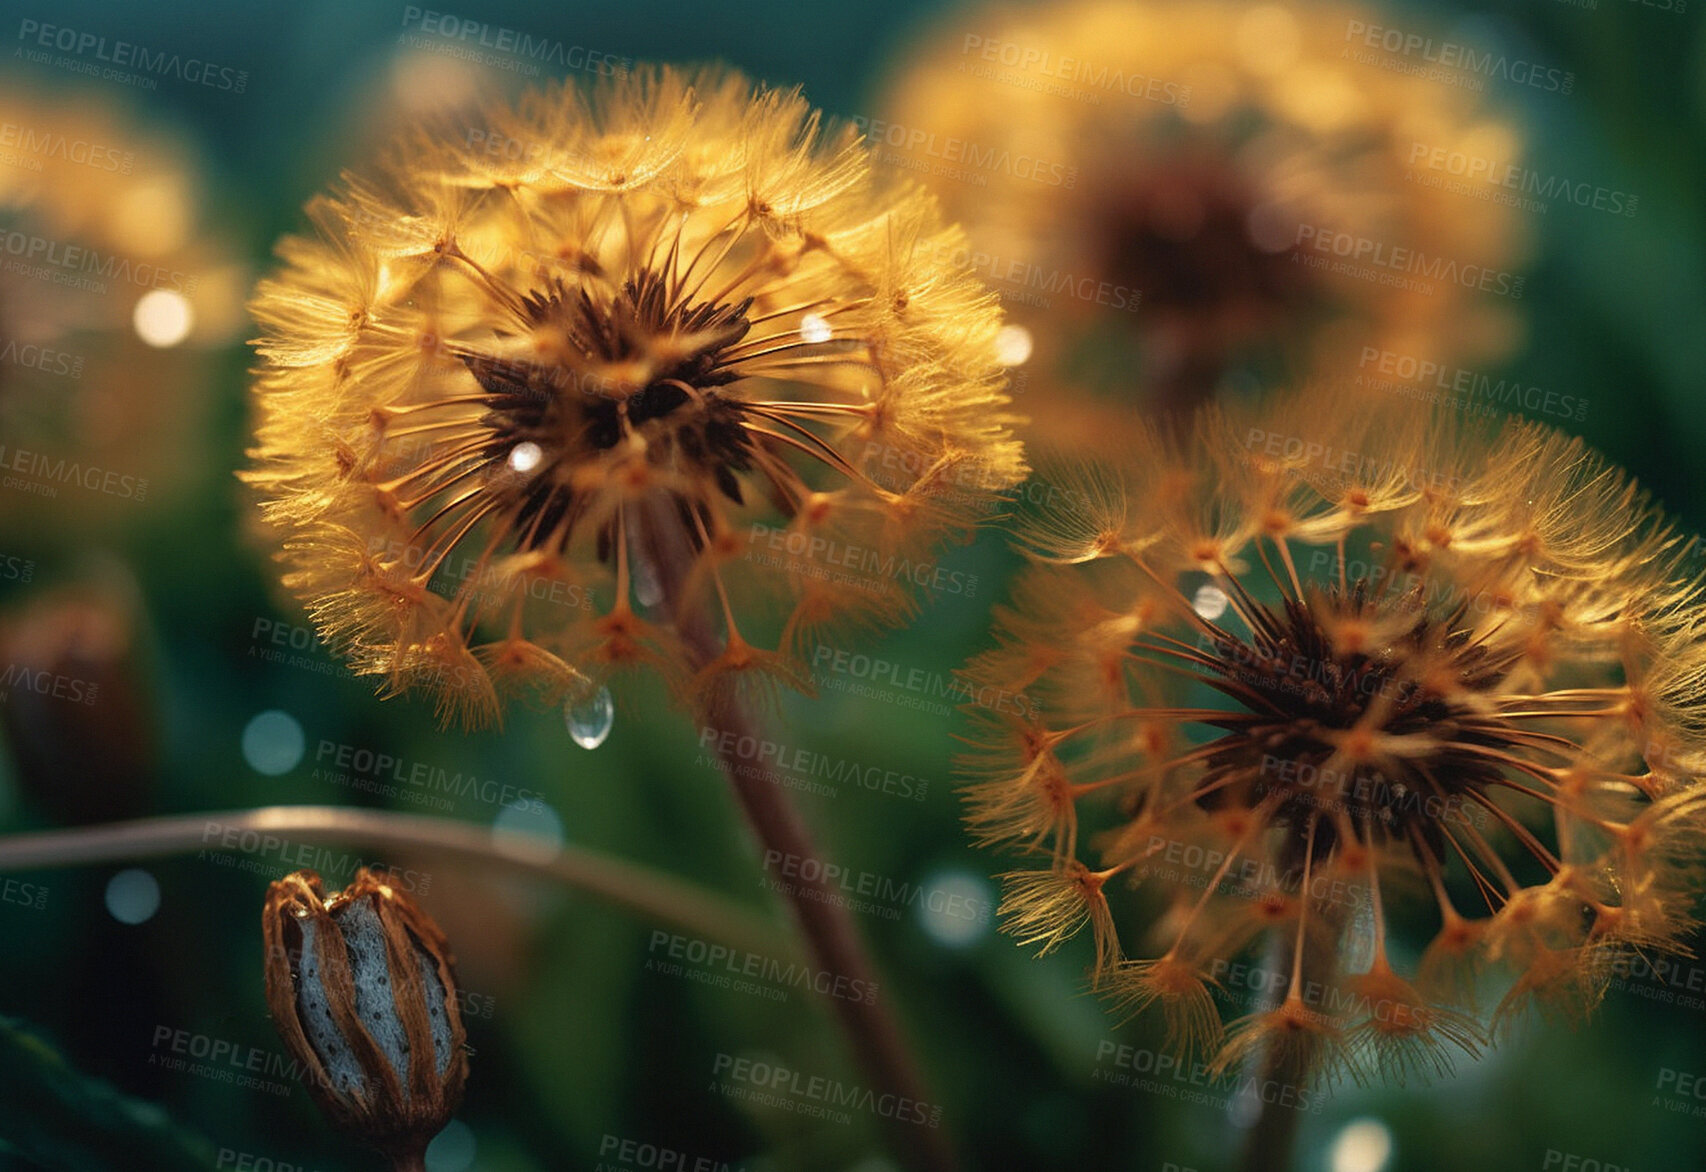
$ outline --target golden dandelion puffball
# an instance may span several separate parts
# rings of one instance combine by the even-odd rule
[[[0,458],[10,482],[0,507],[0,533],[39,549],[113,533],[134,523],[140,510],[163,507],[188,495],[205,465],[195,448],[205,440],[210,386],[217,360],[242,327],[241,298],[251,279],[206,205],[201,168],[187,140],[98,95],[73,88],[41,90],[12,83],[0,88],[0,106],[10,127],[0,166],[0,229],[6,263],[0,269]]]
[[[1101,384],[1081,345],[1090,338],[1112,348],[1120,387],[1135,361],[1145,398],[1177,410],[1212,394],[1229,371],[1246,370],[1264,383],[1356,372],[1365,347],[1435,361],[1497,358],[1518,341],[1517,302],[1529,219],[1512,207],[1454,191],[1455,178],[1428,161],[1458,156],[1520,164],[1522,142],[1516,127],[1470,90],[1353,59],[1346,29],[1379,20],[1359,7],[1178,0],[1085,0],[1036,8],[986,8],[957,16],[896,72],[872,135],[881,161],[930,181],[951,217],[966,225],[975,266],[1000,292],[1012,317],[1034,334],[1036,362],[1060,376]]]
[[[879,181],[854,129],[830,129],[796,92],[756,87],[732,73],[649,68],[604,81],[589,94],[567,85],[491,106],[478,135],[461,126],[417,133],[388,157],[382,182],[353,177],[307,206],[320,235],[282,241],[283,271],[258,286],[258,440],[247,476],[282,541],[287,585],[308,604],[323,634],[392,692],[422,686],[470,724],[494,717],[505,686],[552,699],[577,696],[615,669],[650,663],[700,701],[721,688],[801,680],[798,650],[830,625],[901,621],[914,604],[902,575],[848,572],[848,550],[874,551],[879,567],[967,529],[1025,469],[993,343],[1001,324],[996,299],[953,256],[963,239],[917,186]],[[715,616],[717,655],[694,654],[677,619],[696,611]],[[774,650],[760,649],[738,627],[768,604],[784,622]]]
[[[1116,474],[1088,468],[1059,483],[1054,505],[1024,522],[1023,541],[1034,561],[998,615],[997,646],[968,665],[970,681],[1026,691],[1037,703],[1029,715],[981,715],[966,762],[968,823],[978,838],[1043,860],[1005,876],[1004,926],[1045,953],[1089,926],[1096,945],[1090,983],[1125,1011],[1164,1010],[1171,1045],[1233,1070],[1258,1044],[1323,1054],[1329,1069],[1394,1080],[1442,1073],[1489,1042],[1481,1000],[1504,991],[1490,1018],[1495,1031],[1528,1012],[1590,1009],[1627,950],[1681,951],[1693,904],[1706,765],[1706,620],[1696,552],[1625,475],[1575,439],[1529,421],[1474,428],[1452,415],[1384,412],[1341,392],[1201,411],[1190,428],[1153,428]],[[1411,927],[1438,924],[1419,949]]]

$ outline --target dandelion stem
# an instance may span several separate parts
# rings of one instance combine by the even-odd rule
[[[1254,1102],[1257,1114],[1246,1135],[1242,1172],[1292,1172],[1296,1139],[1302,1111],[1294,1104],[1302,1100],[1282,1093],[1269,1094],[1269,1089],[1292,1087],[1301,1090],[1312,1086],[1324,1048],[1321,1040],[1311,1033],[1282,1044],[1271,1038],[1261,1048],[1259,1094]],[[1308,875],[1311,868],[1315,823],[1312,817],[1306,843],[1292,839],[1280,861],[1281,874],[1301,865],[1304,877],[1298,893],[1304,907],[1295,941],[1278,929],[1270,934],[1265,964],[1269,971],[1278,971],[1282,964],[1290,967],[1291,982],[1284,998],[1305,1002],[1299,992],[1303,972],[1310,972],[1312,981],[1323,987],[1332,981],[1340,965],[1340,938],[1344,924],[1344,908],[1325,903],[1313,909],[1323,924],[1310,934],[1302,930],[1310,899]]]
[[[568,844],[548,859],[530,851],[506,851],[488,828],[451,819],[387,811],[318,806],[276,806],[150,818],[74,829],[29,832],[0,837],[0,872],[99,864],[210,851],[255,849],[222,845],[233,835],[240,845],[246,837],[291,836],[318,843],[355,844],[426,853],[489,867],[507,868],[556,881],[651,919],[762,954],[794,953],[793,942],[770,921],[687,882],[620,859]]]
[[[764,850],[802,859],[820,859],[809,830],[781,786],[752,770],[732,749],[755,732],[752,718],[739,700],[730,698],[700,714],[707,728],[718,731],[721,769]],[[877,972],[849,912],[821,874],[807,880],[804,867],[801,876],[777,887],[788,901],[811,957],[820,969],[874,988]],[[696,668],[702,668],[719,658],[724,646],[705,608],[691,604],[684,588],[693,562],[685,527],[668,503],[647,502],[644,527],[644,552],[653,562],[666,604],[675,607],[672,618]],[[879,1091],[920,1103],[935,1102],[927,1094],[895,1018],[882,1003],[833,997],[829,1001],[859,1068]],[[893,1154],[913,1172],[950,1172],[957,1164],[942,1132],[884,1117]]]
[[[1295,1107],[1261,1103],[1258,1116],[1247,1135],[1243,1172],[1292,1172],[1293,1154],[1301,1113]],[[1312,1075],[1313,1052],[1301,1044],[1290,1047],[1267,1046],[1262,1063],[1261,1086],[1307,1086]]]

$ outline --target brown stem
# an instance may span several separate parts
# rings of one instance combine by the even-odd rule
[[[805,879],[801,876],[777,883],[777,890],[786,897],[818,969],[847,979],[850,988],[878,988],[876,973],[850,914],[817,868],[812,868],[815,879]],[[894,1017],[877,1002],[851,998],[828,997],[828,1003],[838,1017],[863,1075],[881,1089],[917,1104],[931,1104]],[[730,751],[721,755],[722,770],[764,848],[801,859],[818,859],[812,837],[782,789],[769,776],[758,776]],[[893,1147],[906,1166],[921,1172],[945,1172],[956,1165],[942,1132],[937,1128],[885,1118]],[[736,734],[720,743],[734,746],[753,726],[736,712],[709,719],[711,727]]]
[[[845,978],[854,987],[878,988],[875,968],[848,909],[816,868],[810,880],[802,874],[775,886],[786,899],[818,969]],[[917,1104],[934,1105],[911,1058],[897,1020],[876,1000],[828,997],[829,1005],[836,1015],[863,1076],[880,1091]],[[653,504],[648,508],[641,553],[652,563],[663,596],[696,670],[714,661],[724,650],[724,640],[705,608],[684,605],[684,588],[693,555],[672,506]],[[761,846],[784,857],[819,859],[812,836],[783,789],[773,779],[740,759],[730,748],[719,752],[720,766]],[[935,1126],[903,1122],[904,1112],[883,1115],[884,1127],[894,1154],[913,1172],[950,1172],[958,1165],[944,1133]],[[754,722],[739,700],[729,700],[701,714],[720,746],[734,746],[753,732]]]
[[[391,1157],[392,1172],[425,1172],[426,1166],[424,1157],[425,1149],[419,1151],[401,1154]]]
[[[1267,1102],[1258,1094],[1258,1116],[1246,1135],[1243,1172],[1291,1172],[1296,1139],[1302,1112],[1296,1107]],[[1262,1085],[1306,1086],[1313,1073],[1314,1051],[1295,1048],[1268,1047],[1261,1068]]]
[[[1257,1116],[1246,1133],[1242,1172],[1293,1172],[1296,1140],[1302,1116],[1301,1099],[1282,1094],[1269,1095],[1257,1094]],[[1269,1085],[1288,1086],[1303,1090],[1317,1084],[1323,1047],[1317,1040],[1301,1046],[1294,1040],[1292,1047],[1266,1046],[1262,1055],[1259,1086],[1264,1092]],[[1311,914],[1328,926],[1326,931],[1316,931],[1305,935],[1303,969],[1315,987],[1324,987],[1337,973],[1340,963],[1340,940],[1345,924],[1344,909],[1326,903],[1310,907]],[[1290,973],[1295,942],[1286,931],[1276,930],[1270,933],[1265,966],[1270,972]],[[1286,993],[1277,988],[1267,1008],[1273,1008]],[[1293,865],[1301,868],[1301,852],[1294,851]],[[1298,892],[1301,899],[1310,900],[1307,890]]]

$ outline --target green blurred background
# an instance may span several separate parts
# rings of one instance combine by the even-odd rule
[[[503,732],[442,732],[421,700],[382,701],[306,639],[246,534],[246,503],[233,478],[246,442],[246,347],[219,353],[189,492],[169,508],[129,505],[99,540],[43,532],[5,553],[33,563],[32,581],[0,581],[12,613],[57,583],[91,577],[135,582],[145,713],[158,730],[147,813],[193,812],[279,803],[384,804],[315,774],[326,742],[537,790],[551,809],[525,826],[653,866],[768,909],[757,856],[689,721],[657,690],[621,695],[610,739],[588,752],[567,738],[560,713],[515,711]],[[798,989],[779,1002],[657,972],[654,925],[558,888],[419,858],[395,861],[432,874],[423,901],[453,936],[469,994],[473,1073],[458,1125],[432,1153],[435,1171],[595,1168],[614,1138],[665,1147],[733,1169],[884,1169],[892,1166],[868,1113],[844,1123],[742,1104],[711,1086],[718,1054],[762,1056],[808,1074],[858,1082],[825,1009]],[[1640,214],[1627,219],[1559,207],[1537,221],[1526,349],[1506,365],[1533,383],[1589,399],[1578,432],[1641,478],[1693,530],[1705,524],[1706,366],[1706,20],[1631,0],[1598,0],[1597,8],[1515,0],[1466,6],[1440,2],[1406,18],[1507,41],[1578,75],[1576,101],[1525,100],[1534,167],[1640,193]],[[375,1166],[322,1122],[300,1086],[282,1096],[164,1067],[161,1028],[277,1051],[262,998],[258,917],[266,882],[287,867],[236,868],[229,854],[148,862],[160,907],[143,924],[121,924],[107,908],[115,865],[13,876],[46,891],[43,903],[0,901],[0,1014],[25,1022],[78,1069],[159,1106],[226,1166],[344,1170]],[[1227,1167],[1237,1139],[1226,1110],[1109,1083],[1109,1046],[1156,1047],[1154,1022],[1120,1026],[1081,991],[1082,947],[1037,961],[984,922],[928,916],[912,906],[897,918],[861,917],[885,975],[881,997],[904,1018],[953,1136],[978,1169]],[[257,272],[279,234],[301,229],[300,205],[370,147],[365,110],[404,30],[404,4],[341,1],[133,4],[0,2],[0,79],[52,95],[77,80],[14,54],[20,20],[36,19],[170,48],[249,71],[243,95],[163,81],[156,92],[105,86],[138,120],[181,127],[200,148],[212,217]],[[1299,1167],[1354,1172],[1341,1139],[1354,1120],[1378,1119],[1394,1142],[1388,1170],[1564,1168],[1567,1155],[1641,1171],[1702,1167],[1706,1121],[1656,1104],[1663,1070],[1706,1073],[1706,1010],[1661,1001],[1665,982],[1633,977],[1580,1029],[1531,1029],[1440,1086],[1399,1091],[1343,1088],[1303,1122]],[[845,117],[873,111],[886,67],[945,7],[871,0],[858,4],[539,3],[458,0],[456,14],[638,60],[724,61],[774,83],[802,83],[812,102]],[[971,850],[959,828],[951,765],[958,719],[829,691],[784,703],[779,741],[928,780],[922,801],[840,785],[832,795],[799,795],[827,860],[988,902],[993,860]],[[934,600],[916,625],[864,649],[910,667],[948,673],[980,646],[1014,560],[994,532],[943,560],[979,580],[975,597]],[[0,1142],[31,1122],[50,1130],[98,1116],[74,1091],[62,1120],[24,1089],[33,1068],[0,1066]],[[0,756],[0,829],[34,829],[55,823]],[[129,1139],[65,1165],[93,1168],[188,1167]],[[306,751],[277,776],[254,766],[294,726]],[[453,816],[491,824],[500,806],[463,798]],[[0,513],[29,512],[29,496],[4,493]]]

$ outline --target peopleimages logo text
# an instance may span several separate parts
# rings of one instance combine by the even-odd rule
[[[606,76],[619,76],[630,72],[635,64],[631,58],[533,35],[518,30],[409,4],[404,9],[402,27],[461,45],[488,49],[523,60]]]
[[[885,146],[923,155],[949,163],[1050,186],[1072,188],[1077,182],[1078,168],[1023,153],[1015,153],[1001,146],[987,146],[962,138],[939,135],[933,131],[855,115],[851,120],[873,146]]]
[[[1468,45],[1450,41],[1438,41],[1421,33],[1354,20],[1348,20],[1344,40],[1359,43],[1368,48],[1446,68],[1497,80],[1505,80],[1544,91],[1565,94],[1574,92],[1575,73],[1544,66],[1505,54],[1478,50]]]
[[[1639,195],[1526,167],[1515,162],[1416,141],[1411,144],[1407,164],[1471,182],[1508,190],[1543,200],[1562,200],[1575,206],[1625,216],[1635,216],[1639,206]]]
[[[1464,262],[1318,225],[1300,224],[1296,242],[1300,254],[1307,256],[1306,249],[1352,262],[1428,280],[1437,280],[1517,299],[1522,297],[1525,284],[1523,277],[1477,264]]]
[[[75,272],[100,281],[113,280],[144,288],[165,289],[186,294],[194,292],[198,282],[197,277],[144,261],[135,261],[115,253],[105,253],[93,248],[14,230],[0,230],[0,253],[23,264],[40,266],[43,271]],[[104,283],[86,286],[105,293]],[[35,272],[25,272],[30,276],[41,275]]]
[[[64,161],[102,171],[130,174],[134,165],[135,153],[109,145],[73,137],[52,129],[40,129],[10,121],[0,122],[0,148],[14,148],[36,158]]]
[[[173,77],[182,81],[236,94],[245,93],[249,75],[247,71],[213,64],[198,58],[150,48],[131,42],[24,17],[20,22],[17,40],[42,50],[53,50],[71,57],[91,60],[157,77]]]

